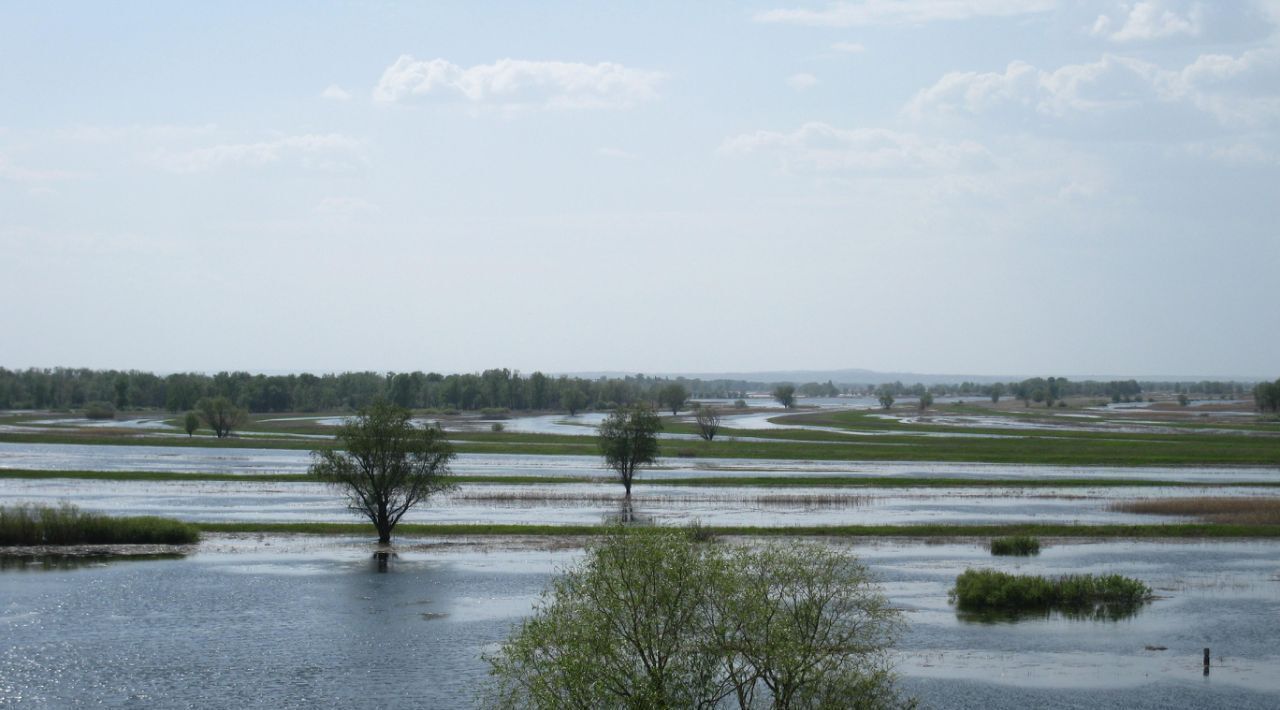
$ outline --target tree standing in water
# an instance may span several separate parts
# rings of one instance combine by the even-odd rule
[[[369,519],[377,529],[380,544],[389,544],[393,528],[413,506],[425,501],[432,495],[450,488],[448,463],[456,454],[438,427],[417,427],[412,423],[410,411],[379,399],[340,426],[337,436],[338,448],[312,451],[314,461],[309,474],[347,492],[350,510]]]
[[[657,433],[662,427],[659,417],[648,404],[643,402],[617,409],[601,424],[599,445],[606,464],[618,473],[625,490],[625,498],[630,498],[633,479],[639,467],[656,462],[658,453]]]

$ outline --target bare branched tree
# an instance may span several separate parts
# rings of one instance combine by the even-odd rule
[[[703,405],[697,411],[695,417],[695,422],[698,429],[699,436],[707,441],[712,441],[717,434],[721,424],[721,418],[719,412],[716,408],[709,405]]]

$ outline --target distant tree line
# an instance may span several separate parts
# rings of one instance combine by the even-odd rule
[[[517,411],[609,409],[644,401],[672,411],[685,408],[689,399],[742,399],[749,392],[777,392],[780,387],[790,387],[792,404],[797,397],[872,396],[891,403],[896,397],[953,396],[997,399],[1008,397],[1050,406],[1066,397],[1096,397],[1118,402],[1139,399],[1144,392],[1160,391],[1216,397],[1258,395],[1252,384],[1229,381],[1173,382],[1069,380],[1061,377],[1039,377],[1007,383],[902,384],[770,383],[735,380],[708,380],[643,376],[581,378],[522,373],[504,368],[464,374],[351,372],[319,375],[309,374],[269,375],[240,372],[154,374],[150,372],[69,368],[11,370],[0,367],[0,409],[84,409],[90,405],[118,410],[160,409],[176,412],[193,410],[202,399],[224,397],[236,406],[255,413],[358,410],[381,398],[402,407],[468,410],[505,409]],[[1261,409],[1266,396],[1257,399]]]
[[[309,374],[267,375],[244,372],[180,373],[161,376],[149,372],[63,368],[15,370],[0,368],[0,409],[83,409],[90,403],[103,403],[117,410],[161,409],[175,412],[192,410],[203,400],[224,397],[236,406],[255,413],[357,410],[381,398],[405,408],[544,410],[608,409],[643,401],[661,404],[665,408],[683,408],[689,398],[743,398],[748,390],[766,390],[771,384],[739,381],[636,376],[591,379],[549,376],[537,371],[527,376],[505,368],[465,374],[352,372],[320,375]]]

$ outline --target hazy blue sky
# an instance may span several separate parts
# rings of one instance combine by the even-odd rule
[[[1280,2],[1020,0],[867,0],[863,2],[682,2],[663,3],[38,2],[0,4],[0,365],[123,367],[162,370],[475,370],[498,365],[528,370],[716,371],[850,367],[960,373],[1280,374]]]

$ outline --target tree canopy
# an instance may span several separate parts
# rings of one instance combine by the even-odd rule
[[[607,465],[617,472],[625,490],[625,497],[630,498],[633,478],[640,467],[656,462],[659,448],[657,434],[662,428],[660,419],[647,403],[639,403],[617,409],[606,418],[599,428],[599,447]]]
[[[781,405],[785,408],[793,408],[795,405],[795,397],[796,389],[794,385],[788,384],[783,384],[775,387],[772,393],[773,398]]]
[[[393,528],[409,510],[434,494],[450,488],[448,462],[456,455],[439,428],[414,426],[409,410],[379,399],[339,427],[337,438],[339,448],[312,451],[314,462],[310,468],[310,474],[346,492],[351,511],[370,519],[377,530],[380,544],[389,544]]]
[[[658,392],[658,401],[665,408],[671,410],[673,416],[677,415],[680,409],[684,407],[689,397],[689,392],[682,384],[674,382],[662,387]]]
[[[509,708],[598,708],[837,707],[886,708],[910,705],[896,690],[886,654],[900,629],[900,618],[874,586],[867,569],[846,553],[814,544],[770,544],[759,548],[694,542],[681,530],[615,527],[589,549],[586,561],[554,580],[533,614],[490,660],[492,680],[487,700],[491,706]]]
[[[217,438],[224,438],[230,435],[231,431],[241,425],[247,417],[247,412],[242,408],[236,406],[228,397],[221,397],[205,398],[195,404],[200,417],[214,432]]]

